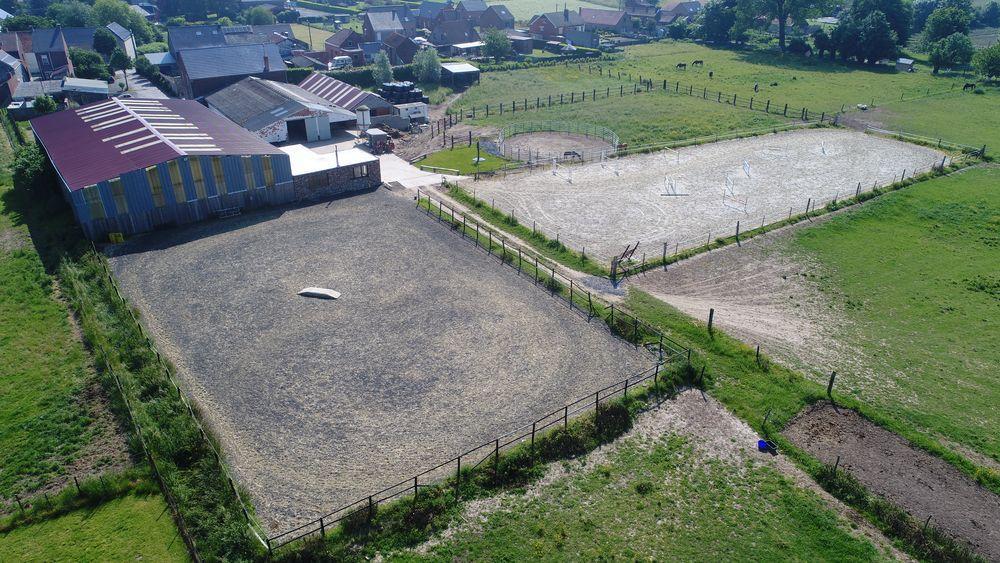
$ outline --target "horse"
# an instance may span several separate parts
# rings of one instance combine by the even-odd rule
[[[685,63],[678,63],[675,68],[678,70],[686,70],[687,66],[687,64]]]
[[[963,91],[975,90],[976,86],[976,83],[965,83],[963,87]]]
[[[704,65],[704,61],[702,60],[696,60],[691,63],[691,65],[692,67],[697,66],[703,67]]]

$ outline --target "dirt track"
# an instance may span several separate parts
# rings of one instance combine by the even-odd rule
[[[840,456],[840,467],[849,472],[871,490],[903,508],[920,522],[931,516],[934,525],[954,537],[969,543],[973,549],[989,560],[1000,562],[1000,497],[985,489],[945,461],[926,452],[913,448],[901,437],[866,420],[853,411],[835,408],[829,403],[823,402],[808,408],[791,421],[783,432],[789,439],[825,463],[832,463]]]

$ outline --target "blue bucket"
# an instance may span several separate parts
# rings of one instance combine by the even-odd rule
[[[757,444],[759,451],[763,452],[767,452],[770,451],[770,447],[766,440],[760,439],[762,440],[758,440]]]

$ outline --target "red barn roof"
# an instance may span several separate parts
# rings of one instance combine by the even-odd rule
[[[73,191],[185,155],[282,154],[279,150],[193,100],[112,99],[32,119],[31,126],[67,187]]]

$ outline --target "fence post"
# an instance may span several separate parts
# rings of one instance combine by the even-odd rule
[[[738,219],[736,226],[736,240],[738,247],[741,246],[740,241],[739,235],[740,233],[740,222]]]
[[[783,116],[787,117],[787,113],[788,105],[787,103],[784,105]]]
[[[321,537],[325,537],[325,528],[324,517],[320,516],[320,525]]]
[[[714,308],[710,308],[710,310],[708,320],[708,332],[711,336],[713,333],[714,310]]]
[[[829,379],[827,390],[827,394],[830,400],[833,401],[832,394],[832,390],[835,381],[836,371],[833,371]]]
[[[497,483],[499,482],[499,439],[495,440],[494,465],[494,478]]]
[[[457,458],[456,480],[455,491],[456,500],[460,499],[461,470],[461,454]]]
[[[570,284],[569,305],[572,310],[574,307],[573,300],[574,286],[574,282],[572,278],[570,280]]]

